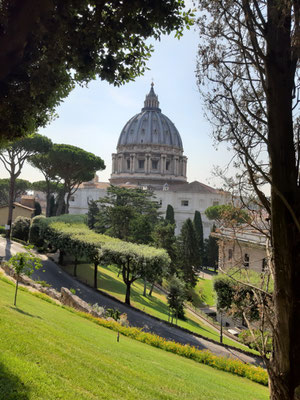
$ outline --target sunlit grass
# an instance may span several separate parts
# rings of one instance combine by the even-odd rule
[[[168,321],[169,317],[169,311],[166,296],[155,289],[152,296],[147,295],[147,297],[143,296],[143,292],[144,286],[143,281],[139,280],[132,285],[131,294],[131,305],[147,313],[163,320]],[[98,289],[106,292],[123,302],[124,302],[126,289],[121,274],[118,277],[118,267],[111,265],[107,267],[98,267]],[[186,311],[187,321],[179,320],[177,321],[178,325],[191,331],[199,334],[203,336],[219,342],[219,332],[207,325],[200,322],[198,318],[188,311]],[[77,270],[77,275],[80,280],[92,286],[93,284],[93,266],[89,264],[79,264]],[[246,346],[237,343],[227,338],[223,338],[223,342],[241,349],[249,350]],[[70,273],[74,272],[72,266],[64,266],[65,270]],[[148,284],[147,289],[148,294],[150,288]]]
[[[116,339],[116,333],[101,327],[63,308],[44,301],[20,290],[18,308],[12,306],[13,302],[14,286],[0,280],[0,398],[7,400],[84,400],[93,399],[132,400],[136,399],[143,400],[175,399],[198,400],[263,400],[268,398],[268,390],[264,387],[247,380],[146,345],[122,336],[119,343]]]

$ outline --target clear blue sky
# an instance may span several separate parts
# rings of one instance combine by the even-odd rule
[[[158,96],[162,112],[172,120],[179,131],[183,141],[184,153],[188,158],[188,167],[187,171],[188,181],[198,180],[207,184],[220,186],[220,182],[212,178],[212,170],[214,165],[224,166],[230,160],[230,155],[225,146],[220,147],[216,152],[211,137],[211,127],[204,117],[203,104],[201,97],[198,91],[195,76],[197,49],[199,41],[198,32],[193,29],[185,32],[183,37],[179,40],[175,39],[174,35],[162,38],[161,42],[153,42],[155,51],[148,64],[150,70],[133,82],[118,88],[99,80],[90,83],[87,88],[77,87],[61,105],[57,110],[58,118],[39,133],[46,135],[55,143],[65,143],[75,145],[93,153],[103,158],[107,168],[99,174],[100,181],[108,181],[111,171],[111,153],[115,152],[119,135],[124,125],[130,118],[141,110],[146,95],[149,91],[152,78],[154,82],[154,88]],[[29,166],[25,166],[21,178],[33,181],[43,179],[42,175],[36,170]],[[1,164],[0,169],[1,178],[7,176]]]

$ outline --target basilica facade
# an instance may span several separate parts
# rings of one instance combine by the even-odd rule
[[[175,213],[176,227],[176,233],[179,233],[182,225],[187,218],[193,219],[195,210],[201,211],[205,238],[209,236],[212,226],[212,222],[206,219],[204,212],[209,206],[228,203],[230,199],[226,193],[217,190],[197,181],[187,183],[187,158],[183,152],[183,146],[181,137],[173,122],[160,111],[158,98],[152,83],[150,91],[146,96],[141,112],[135,115],[127,122],[122,130],[118,140],[116,153],[112,154],[112,170],[110,182],[99,182],[97,176],[93,181],[83,183],[71,199],[69,212],[75,214],[88,212],[88,201],[104,197],[110,184],[132,188],[140,187],[146,190],[152,190],[156,199],[160,203],[162,215],[166,210],[168,204],[172,205]]]

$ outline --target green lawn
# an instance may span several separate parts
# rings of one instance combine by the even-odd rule
[[[208,279],[206,279],[199,277],[198,281],[196,286],[191,293],[193,300],[193,305],[196,307],[202,307],[206,305],[210,306],[214,306],[216,303],[216,298],[215,293],[213,289],[213,281]]]
[[[152,347],[121,336],[119,344],[116,340],[116,333],[101,327],[59,306],[54,305],[23,291],[18,293],[18,308],[13,307],[14,287],[0,280],[0,398],[7,400],[86,400],[90,399],[133,400],[185,399],[190,400],[268,400],[268,388],[243,378],[238,377]]]
[[[142,295],[143,291],[143,281],[137,281],[132,285],[131,294],[131,304],[135,307],[140,309],[163,320],[168,320],[168,308],[166,296],[155,290],[152,297],[145,297]],[[106,292],[124,302],[125,296],[125,286],[121,275],[117,276],[118,271],[117,266],[98,267],[98,289]],[[208,326],[200,323],[198,319],[189,312],[186,312],[187,320],[185,321],[178,320],[178,325],[185,328],[209,338],[219,341],[219,333]],[[94,267],[88,264],[79,264],[77,270],[77,277],[90,285],[93,285],[93,275]],[[249,348],[243,345],[226,338],[223,339],[225,344],[229,344],[242,349],[249,350]],[[73,266],[65,266],[64,269],[72,275],[73,270]]]

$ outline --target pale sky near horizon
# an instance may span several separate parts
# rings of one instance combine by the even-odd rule
[[[57,109],[58,118],[45,128],[39,130],[39,133],[46,135],[55,143],[63,143],[75,145],[102,157],[106,165],[106,169],[98,173],[100,181],[108,181],[111,171],[111,154],[116,151],[117,142],[122,129],[126,122],[134,115],[140,112],[144,102],[145,96],[149,91],[152,78],[154,82],[154,90],[158,96],[162,112],[171,119],[177,128],[182,138],[184,149],[184,154],[188,157],[187,176],[189,182],[196,180],[214,186],[220,186],[221,182],[212,176],[213,165],[218,165],[224,167],[230,159],[230,153],[224,145],[215,150],[211,136],[211,127],[204,117],[203,102],[197,87],[195,74],[196,66],[197,46],[200,40],[197,30],[185,30],[183,37],[179,40],[175,39],[173,35],[165,37],[159,42],[153,42],[155,51],[148,63],[150,70],[136,80],[121,87],[114,87],[103,81],[98,80],[89,84],[87,88],[77,87],[64,101]],[[42,174],[26,164],[20,177],[32,181],[43,180]],[[8,176],[2,165],[0,165],[0,178]]]

